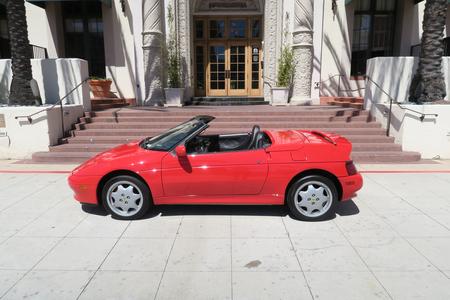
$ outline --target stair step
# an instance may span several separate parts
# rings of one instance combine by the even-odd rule
[[[123,135],[121,136],[79,136],[72,138],[66,139],[67,144],[121,144],[142,139],[149,136],[147,135],[133,136],[129,135]],[[346,135],[345,137],[349,139],[352,143],[394,143],[394,137],[387,137],[383,135],[378,136],[356,135]]]
[[[364,98],[360,97],[335,97],[333,101],[338,102],[343,102],[356,103],[360,103],[360,104],[364,103]]]
[[[128,106],[130,104],[124,103],[126,104],[114,103],[107,104],[99,103],[100,104],[95,103],[91,103],[91,109],[94,111],[106,110],[108,109],[115,108],[119,108]]]
[[[98,154],[97,152],[37,152],[32,155],[33,162],[42,163],[62,163],[60,164],[68,163],[72,164],[73,163],[81,163]]]
[[[78,144],[74,143],[66,144],[55,146],[50,147],[50,152],[102,152],[110,149],[122,144],[126,143],[128,141],[119,141],[119,140],[115,143],[109,143],[105,144],[99,143],[80,143]],[[401,151],[401,145],[394,144],[390,143],[353,143],[353,152],[378,151]]]
[[[100,111],[95,112],[95,116],[102,117],[112,117],[116,118],[127,117],[144,117],[161,116],[166,118],[171,117],[180,116],[188,118],[191,118],[197,115],[211,115],[215,117],[228,116],[232,115],[232,116],[245,118],[246,117],[254,117],[269,116],[273,117],[277,116],[281,117],[290,116],[301,118],[303,115],[308,117],[315,116],[342,117],[345,116],[369,116],[368,112],[349,108],[335,109],[337,108],[314,110],[314,109],[298,111],[292,110],[281,110],[277,111],[265,110],[257,110],[253,111],[249,110],[244,110],[238,111],[232,110],[228,111],[224,110],[209,110],[206,108],[201,110],[197,109],[183,108],[179,110],[171,109],[173,110],[167,110],[159,108],[155,108],[151,110],[133,109],[122,108],[124,109]]]
[[[239,106],[258,105],[270,105],[270,102],[262,101],[250,101],[252,102],[246,101],[227,101],[217,102],[193,101],[188,104],[190,106]]]
[[[373,122],[374,120],[370,116],[364,115],[352,117],[350,116],[325,116],[283,116],[282,121],[321,122],[345,122],[349,123],[356,122]],[[101,123],[105,122],[116,123],[137,123],[142,122],[149,123],[167,121],[167,117],[158,115],[159,116],[125,117],[116,118],[111,116],[103,116],[91,118],[81,118],[80,120],[89,123]],[[280,122],[280,117],[268,115],[270,116],[251,116],[245,117],[245,122],[253,122],[255,123],[263,121],[273,121]],[[243,120],[243,116],[218,116],[214,122],[239,122]],[[180,123],[191,119],[191,116],[188,117],[184,116],[171,116],[170,121]]]
[[[367,143],[353,143],[353,153],[360,152],[377,151],[384,151],[401,152],[402,150],[402,146],[397,144],[389,143],[369,143],[365,142]]]
[[[421,158],[420,154],[415,152],[408,152],[386,151],[379,151],[375,152],[352,152],[352,158],[355,162],[362,163],[397,163],[416,162],[420,160]]]
[[[267,122],[261,121],[257,124],[262,128],[269,128],[273,129],[278,128],[294,128],[298,129],[307,128],[351,128],[379,128],[382,126],[378,123],[374,122],[369,123],[365,122],[353,122],[349,123],[343,122],[336,123],[328,122],[298,122],[286,121],[273,122]],[[177,126],[180,122],[152,122],[147,123],[143,122],[137,123],[114,123],[110,122],[100,123],[96,123],[84,124],[85,129],[137,129],[135,128],[144,129],[161,129],[159,128],[168,129]],[[246,130],[254,126],[255,122],[218,122],[216,121],[211,124],[211,128],[237,128]]]
[[[54,146],[49,147],[50,151],[53,152],[95,152],[97,153],[102,152],[115,147],[125,143],[112,143],[110,144],[66,144]]]
[[[122,104],[122,105],[127,103],[125,99],[121,98],[91,98],[91,103],[92,105],[107,104]]]
[[[126,135],[137,136],[153,136],[162,132],[165,129],[158,130],[150,128],[148,129],[124,129],[120,128],[112,130],[108,129],[93,129],[78,131],[74,131],[74,136],[122,136]],[[333,128],[331,131],[330,128],[302,128],[300,129],[313,130],[326,131],[339,134],[344,136],[349,134],[368,135],[381,135],[385,134],[385,130],[381,128]],[[206,132],[210,134],[232,133],[236,133],[242,131],[235,128],[218,128],[212,127]],[[279,127],[281,128],[276,129],[283,129],[283,127]],[[263,129],[269,129],[268,127]]]

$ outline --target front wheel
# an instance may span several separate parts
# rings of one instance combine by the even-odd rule
[[[306,221],[319,221],[331,218],[335,212],[335,210],[338,200],[338,193],[335,184],[329,179],[325,177],[317,175],[311,175],[297,180],[289,189],[287,199],[287,203],[292,214],[295,218]]]
[[[114,218],[125,220],[133,220],[143,217],[150,207],[150,202],[151,202],[149,189],[145,183],[135,177],[122,175],[124,176],[117,176],[107,181],[102,190],[102,201],[105,208]]]

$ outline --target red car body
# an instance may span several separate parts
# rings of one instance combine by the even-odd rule
[[[175,150],[167,151],[154,151],[143,149],[138,141],[122,145],[98,155],[74,170],[68,181],[75,194],[75,199],[82,203],[91,204],[100,204],[102,185],[110,178],[116,175],[133,175],[144,181],[148,185],[154,205],[175,204],[237,204],[284,205],[289,186],[295,178],[309,174],[322,174],[334,180],[339,193],[339,200],[343,201],[351,199],[362,186],[363,181],[350,159],[352,145],[348,140],[340,136],[316,131],[292,130],[268,130],[263,132],[270,138],[271,145],[262,149],[187,155],[183,157],[178,156]]]

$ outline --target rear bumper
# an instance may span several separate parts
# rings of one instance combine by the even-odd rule
[[[363,179],[362,177],[359,173],[351,176],[342,177],[338,178],[341,184],[342,188],[342,196],[341,201],[346,201],[356,196],[356,192],[360,190],[361,189],[363,184]]]
[[[69,186],[70,186],[74,193],[74,198],[78,201],[85,204],[91,204],[96,205],[98,204],[97,197],[97,187],[100,177],[98,176],[83,176],[71,175],[68,179]]]

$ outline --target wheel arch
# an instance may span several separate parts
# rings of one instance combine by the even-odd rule
[[[335,175],[325,170],[319,169],[308,169],[310,170],[305,170],[299,173],[292,178],[286,188],[285,193],[285,203],[286,201],[290,187],[298,180],[304,177],[314,175],[319,175],[327,178],[331,180],[335,185],[338,191],[338,198],[340,202],[341,200],[343,195],[343,191],[341,183]]]
[[[130,176],[135,178],[141,181],[146,185],[150,192],[150,199],[153,203],[153,198],[151,192],[152,194],[150,187],[143,177],[138,174],[135,172],[128,170],[122,169],[124,170],[115,170],[108,173],[102,177],[97,186],[96,192],[97,200],[97,204],[101,205],[102,203],[101,198],[103,186],[105,185],[107,181],[114,177],[119,176]]]

